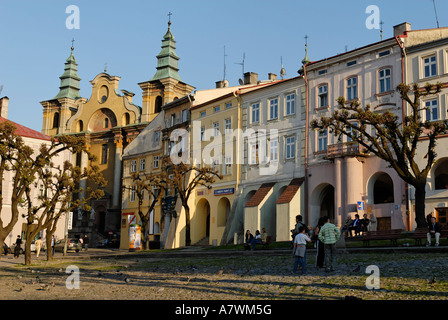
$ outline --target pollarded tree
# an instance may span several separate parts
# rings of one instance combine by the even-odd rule
[[[25,196],[21,204],[26,210],[25,216],[27,223],[27,227],[25,231],[25,265],[31,264],[31,253],[30,249],[32,240],[43,230],[46,229],[46,240],[47,248],[51,248],[51,239],[56,229],[58,222],[61,217],[70,213],[78,208],[82,208],[87,211],[91,209],[89,204],[91,200],[101,198],[104,194],[102,188],[107,184],[97,166],[92,164],[97,160],[95,156],[91,154],[86,150],[84,138],[69,136],[60,136],[57,143],[73,147],[72,151],[81,152],[86,152],[91,163],[91,165],[83,170],[66,160],[62,166],[56,165],[52,162],[38,169],[35,178],[34,187],[40,186],[40,192],[37,197],[33,196],[31,185],[25,189]],[[40,149],[40,155],[45,155],[52,146],[42,145]],[[90,186],[83,190],[80,186],[80,182],[85,179],[88,180]],[[27,167],[31,168],[36,165],[32,158],[25,163]],[[47,260],[52,260],[52,250],[48,250],[47,256]],[[84,196],[77,196],[82,193]]]
[[[437,136],[448,132],[448,121],[436,121],[422,120],[421,114],[430,110],[420,106],[421,99],[426,96],[436,94],[441,91],[442,85],[438,82],[436,85],[428,84],[422,89],[416,83],[411,86],[404,84],[398,85],[396,89],[399,93],[402,100],[407,103],[407,112],[402,122],[397,115],[389,111],[381,113],[373,111],[370,105],[362,107],[358,101],[353,101],[348,105],[343,97],[338,98],[338,109],[329,117],[323,117],[311,121],[311,128],[315,130],[327,130],[340,138],[344,135],[365,148],[364,152],[373,154],[387,162],[403,180],[415,188],[415,210],[417,227],[425,227],[426,223],[424,206],[426,193],[425,188],[427,176],[437,156],[435,150]],[[427,140],[425,163],[421,168],[418,164],[419,160],[416,155],[418,147],[425,148],[420,142],[423,137]]]
[[[164,171],[168,172],[166,183],[167,192],[168,191],[174,192],[174,196],[178,196],[185,211],[186,225],[186,246],[191,245],[191,230],[190,225],[191,219],[188,201],[191,195],[198,186],[203,186],[207,188],[211,188],[213,183],[216,181],[216,178],[221,179],[223,178],[221,174],[213,168],[205,166],[203,167],[199,167],[181,162],[178,164],[173,164],[170,158],[166,157],[163,162]]]
[[[160,200],[162,193],[161,191],[165,189],[166,179],[166,172],[157,173],[141,174],[136,172],[131,175],[131,185],[127,187],[124,186],[123,189],[132,190],[136,195],[138,202],[138,211],[141,223],[141,231],[143,239],[142,241],[144,251],[148,248],[147,226],[148,226],[150,215],[159,200]],[[146,194],[149,195],[149,204],[146,211],[141,211]]]

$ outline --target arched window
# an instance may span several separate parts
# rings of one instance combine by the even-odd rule
[[[57,111],[54,115],[53,120],[53,128],[58,128],[59,126],[59,114]]]
[[[374,204],[393,203],[394,201],[394,193],[393,182],[389,175],[385,173],[380,173],[377,177],[374,183],[373,188],[373,192]]]
[[[124,126],[129,125],[130,123],[130,117],[129,112],[128,114],[127,112],[123,114],[123,118],[122,121]]]
[[[156,113],[160,113],[162,109],[162,106],[163,100],[161,96],[158,96],[155,101],[155,107],[154,112]]]
[[[441,160],[440,164],[437,165],[437,167],[434,172],[435,180],[435,189],[437,190],[448,189],[448,159],[443,159],[445,160]]]
[[[77,132],[82,132],[83,130],[83,121],[81,120],[80,119],[77,123],[77,129],[76,127]]]

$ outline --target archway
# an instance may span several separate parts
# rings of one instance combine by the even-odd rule
[[[113,111],[109,109],[105,108],[104,108],[97,110],[91,117],[88,123],[87,130],[91,132],[99,131],[103,131],[117,126],[117,120],[115,115]]]
[[[334,193],[335,189],[332,185],[327,183],[324,183],[317,186],[313,191],[311,195],[310,204],[310,219],[309,223],[313,226],[317,225],[319,218],[324,216],[328,216],[332,221],[335,221],[335,200]]]
[[[192,241],[198,241],[210,235],[210,203],[205,199],[203,198],[199,200],[196,206],[196,212],[194,220],[194,226],[192,224],[192,229],[194,228],[194,231],[192,235]]]
[[[448,189],[448,158],[443,158],[445,159],[441,159],[437,162],[437,166],[433,169],[434,175],[434,189],[437,190]]]
[[[229,215],[231,207],[230,201],[225,197],[224,197],[219,200],[218,204],[217,217],[217,226],[220,227],[225,227],[228,215]]]
[[[367,187],[367,197],[368,203],[372,204],[376,204],[393,203],[394,201],[394,189],[393,182],[391,178],[387,173],[383,172],[378,172],[372,176],[369,180]]]

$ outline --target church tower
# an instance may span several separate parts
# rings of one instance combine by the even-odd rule
[[[74,53],[73,40],[72,42],[71,53],[65,63],[64,73],[60,77],[60,89],[58,94],[53,99],[41,102],[41,104],[44,108],[43,113],[43,118],[42,133],[51,136],[66,133],[66,124],[73,113],[73,108],[76,108],[77,101],[80,97],[79,93],[80,89],[80,81],[81,79],[78,75],[77,70],[78,66],[73,51]]]
[[[179,70],[178,65],[179,58],[176,53],[176,42],[171,31],[171,21],[169,21],[167,31],[163,38],[160,52],[157,56],[157,70],[154,76],[149,81],[138,83],[143,91],[142,113],[141,122],[148,122],[152,121],[162,109],[162,106],[194,91],[194,87],[184,83],[178,73]]]

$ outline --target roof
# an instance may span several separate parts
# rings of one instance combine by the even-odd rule
[[[259,205],[275,184],[275,182],[269,182],[271,183],[266,183],[262,184],[258,190],[256,192],[249,200],[246,204],[245,207],[255,207]]]
[[[9,122],[15,125],[17,129],[16,129],[15,133],[20,136],[22,137],[26,137],[36,139],[51,141],[51,137],[43,134],[30,128],[24,126],[16,123],[5,118],[1,117],[0,118],[0,123]]]
[[[305,179],[303,177],[301,178],[297,178],[293,179],[280,196],[277,201],[276,204],[289,203],[293,198],[297,192],[299,190]]]

